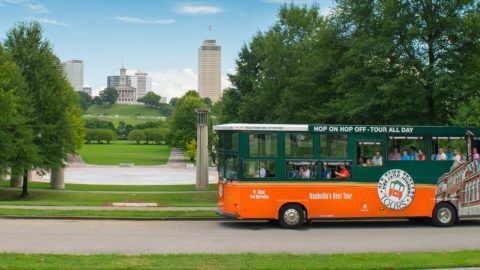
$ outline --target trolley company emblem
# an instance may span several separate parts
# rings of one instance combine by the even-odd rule
[[[378,186],[378,195],[383,204],[388,208],[394,210],[402,210],[408,207],[412,202],[414,198],[415,192],[415,185],[413,180],[410,175],[406,172],[402,170],[396,169],[391,170],[383,174],[379,181]]]

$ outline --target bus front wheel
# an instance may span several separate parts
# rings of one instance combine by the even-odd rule
[[[279,214],[279,219],[278,219],[281,226],[285,228],[298,228],[302,227],[305,219],[305,214],[304,210],[300,205],[296,204],[286,204],[280,209]]]
[[[446,227],[454,225],[457,220],[457,214],[455,209],[451,204],[447,203],[438,203],[433,211],[432,220],[433,225],[442,227]]]

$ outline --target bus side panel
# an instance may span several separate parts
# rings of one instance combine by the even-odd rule
[[[392,210],[385,206],[378,197],[376,184],[368,183],[324,183],[320,184],[296,183],[289,184],[253,183],[237,183],[227,188],[229,196],[225,190],[225,197],[224,210],[229,213],[238,213],[240,219],[273,219],[278,217],[278,212],[281,206],[287,203],[298,203],[303,205],[308,213],[308,218],[358,218],[421,217],[430,217],[434,208],[436,187],[432,185],[417,185],[414,200],[408,207],[402,210]],[[232,198],[238,198],[235,202]]]

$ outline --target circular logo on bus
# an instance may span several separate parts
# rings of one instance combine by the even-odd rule
[[[413,180],[410,175],[406,172],[402,170],[398,169],[394,169],[388,171],[382,175],[379,181],[378,186],[378,195],[383,204],[388,208],[394,210],[402,210],[408,207],[412,202],[414,198],[415,192],[415,185]]]

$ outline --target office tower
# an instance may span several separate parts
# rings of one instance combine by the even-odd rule
[[[119,85],[120,77],[121,76],[115,75],[113,76],[108,76],[107,79],[107,87],[110,88],[114,88]],[[132,81],[132,76],[126,76],[126,84],[129,86],[133,86]]]
[[[141,98],[146,95],[147,91],[147,76],[148,74],[144,72],[139,71],[135,73],[136,81],[137,98]]]
[[[199,93],[202,98],[208,97],[214,102],[218,101],[221,96],[221,47],[217,45],[215,40],[205,40],[198,50],[198,89]]]
[[[76,91],[83,91],[83,84],[84,68],[84,64],[83,60],[70,60],[62,63],[65,75],[67,79],[71,84],[75,90]]]
[[[92,96],[92,87],[88,86],[90,85],[85,85],[83,88],[83,92],[87,93],[89,96]]]

